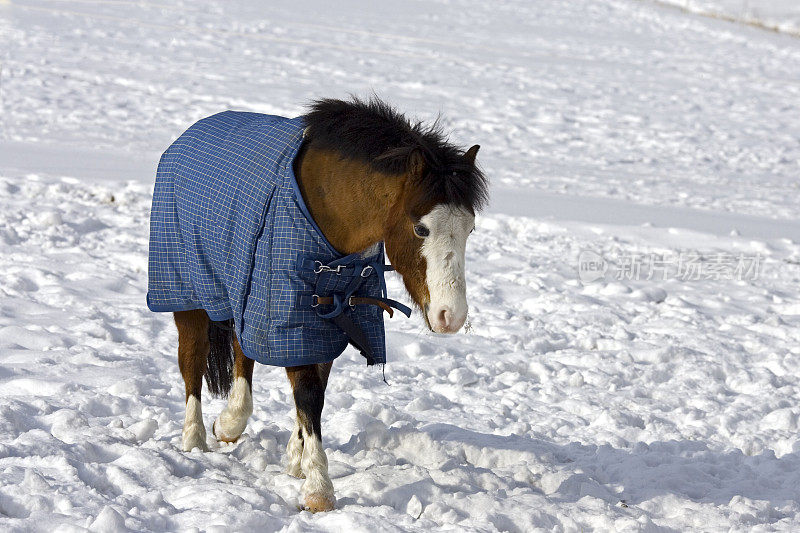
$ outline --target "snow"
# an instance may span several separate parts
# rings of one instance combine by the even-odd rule
[[[0,14],[0,529],[12,531],[241,531],[255,528],[286,531],[785,530],[800,528],[800,221],[798,215],[800,156],[800,40],[647,3],[618,0],[517,2],[418,2],[377,6],[364,2],[317,3],[299,12],[296,3],[170,3],[49,0],[3,0]],[[174,328],[168,315],[150,313],[144,305],[149,204],[157,156],[191,121],[226,108],[296,115],[310,98],[374,90],[410,114],[431,120],[440,112],[456,143],[482,145],[478,159],[494,183],[492,206],[478,220],[467,250],[469,327],[452,338],[427,333],[420,318],[388,320],[388,385],[351,350],[335,363],[323,415],[324,442],[338,501],[336,511],[313,515],[297,510],[300,481],[283,473],[284,450],[294,421],[289,384],[280,368],[256,367],[253,418],[240,442],[222,445],[211,438],[209,453],[179,451],[184,407]],[[225,402],[205,397],[203,410],[207,429]],[[604,266],[602,278],[587,282],[581,256]],[[741,262],[756,262],[756,270],[733,272]],[[402,285],[392,277],[389,292],[400,298]]]
[[[800,5],[794,0],[655,0],[661,3],[678,6],[690,12],[761,26],[778,31],[800,35]]]

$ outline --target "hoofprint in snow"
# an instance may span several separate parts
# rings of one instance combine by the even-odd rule
[[[31,0],[0,3],[0,38],[3,42],[0,187],[0,529],[15,531],[92,530],[449,530],[792,530],[800,527],[800,327],[800,246],[796,231],[800,43],[789,38],[642,4],[614,1],[448,5],[426,4],[425,14],[358,8],[329,13],[322,4],[303,20],[282,4],[267,15],[252,6],[233,9],[216,3],[188,6]],[[388,386],[350,350],[335,363],[323,415],[324,442],[339,503],[336,511],[313,515],[297,510],[300,481],[285,474],[281,463],[293,424],[292,397],[282,369],[257,366],[254,381],[254,414],[240,442],[222,445],[211,437],[210,424],[226,403],[207,399],[204,411],[210,454],[180,452],[184,404],[171,319],[145,310],[147,227],[153,172],[159,151],[194,119],[227,107],[294,115],[306,99],[369,89],[428,119],[442,109],[459,139],[480,139],[483,166],[503,189],[491,211],[479,217],[466,253],[470,328],[454,338],[428,334],[420,320],[388,319]],[[647,204],[654,205],[654,225],[644,224]],[[394,296],[403,290],[395,277],[388,287]],[[534,212],[578,221],[531,217]]]

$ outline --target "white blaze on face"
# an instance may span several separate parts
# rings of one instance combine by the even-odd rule
[[[465,209],[444,204],[438,204],[426,215],[421,218],[419,223],[425,226],[430,232],[422,244],[421,253],[427,262],[426,271],[427,284],[430,295],[430,301],[427,311],[427,318],[433,330],[442,333],[453,333],[459,330],[466,320],[468,309],[466,297],[465,270],[465,252],[467,237],[474,227],[474,215]]]

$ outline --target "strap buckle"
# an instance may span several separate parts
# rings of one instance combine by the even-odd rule
[[[325,272],[334,272],[338,275],[340,275],[341,271],[344,267],[344,265],[339,265],[333,269],[329,266],[324,264],[320,261],[316,260],[315,263],[317,266],[314,271],[315,274],[319,274]]]

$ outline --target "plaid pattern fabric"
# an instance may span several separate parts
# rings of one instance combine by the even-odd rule
[[[357,254],[343,257],[327,241],[308,212],[298,188],[292,164],[302,142],[304,125],[302,117],[291,119],[260,114],[226,111],[197,122],[179,137],[161,157],[157,173],[150,224],[148,308],[158,312],[204,309],[214,321],[233,319],[237,336],[245,355],[261,363],[280,366],[293,366],[331,361],[340,355],[348,343],[347,335],[312,307],[312,295],[331,296],[342,290],[370,264],[369,276],[359,279],[355,296],[381,297],[383,290],[383,250],[381,245],[367,257]],[[385,336],[381,311],[377,306],[363,305],[344,309],[367,336],[376,363],[385,362]],[[348,267],[336,271],[315,272],[319,264]]]

